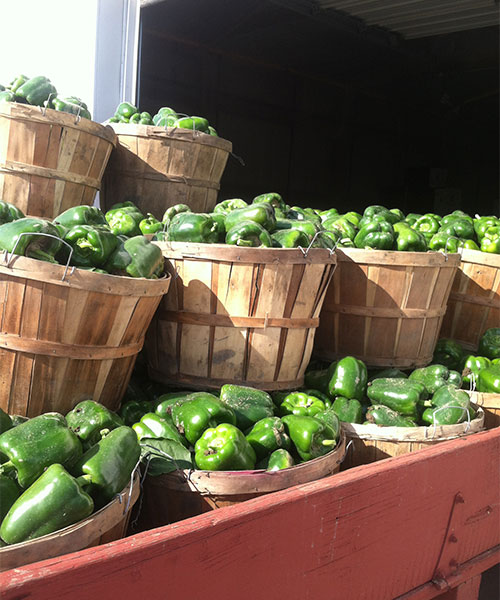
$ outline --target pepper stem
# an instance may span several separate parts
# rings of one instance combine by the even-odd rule
[[[84,487],[89,485],[92,484],[92,479],[91,475],[87,474],[80,476],[76,478],[75,477],[76,481],[80,487]]]
[[[5,474],[7,474],[11,472],[16,470],[16,468],[12,461],[8,461],[3,463],[0,465],[0,473]]]
[[[328,440],[323,440],[322,443],[323,446],[332,446],[332,447],[336,445],[336,440],[330,440],[326,439]]]

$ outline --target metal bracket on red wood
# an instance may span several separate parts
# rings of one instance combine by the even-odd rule
[[[437,588],[444,591],[451,589],[450,585],[447,578],[455,574],[459,569],[459,565],[456,559],[457,555],[457,550],[460,536],[459,529],[459,524],[464,522],[464,518],[463,513],[465,509],[465,500],[461,492],[458,492],[454,498],[441,550],[433,576],[432,581]]]

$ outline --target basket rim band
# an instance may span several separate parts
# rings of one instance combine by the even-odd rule
[[[319,325],[319,318],[288,318],[266,317],[244,316],[236,316],[208,313],[202,313],[186,311],[164,310],[160,308],[155,318],[166,321],[187,324],[214,327],[225,327],[244,328],[265,329],[269,327],[275,328],[298,329],[304,329],[317,328]]]
[[[194,187],[200,187],[218,190],[220,189],[220,183],[209,180],[198,179],[187,176],[166,174],[164,173],[155,172],[147,173],[127,170],[113,169],[111,166],[107,171],[107,178],[111,175],[117,175],[123,178],[137,179],[176,183],[178,183]]]
[[[423,319],[438,318],[444,316],[447,306],[431,309],[405,308],[396,307],[392,308],[386,307],[372,307],[362,306],[333,304],[335,305],[323,306],[322,313],[336,313],[347,314],[357,316],[363,316],[389,318],[394,318],[398,319],[402,318]]]
[[[9,173],[18,173],[31,175],[45,178],[62,180],[71,183],[79,185],[84,185],[99,190],[101,185],[99,180],[94,178],[73,173],[64,172],[46,167],[31,165],[16,161],[7,160],[2,164],[0,166],[0,172]]]
[[[494,308],[500,309],[500,300],[497,293],[493,298],[489,298],[478,296],[474,296],[460,293],[456,292],[451,292],[449,299],[464,303],[479,305]]]

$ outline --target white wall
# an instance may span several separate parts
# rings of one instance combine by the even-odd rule
[[[135,98],[139,10],[139,0],[1,0],[0,11],[2,46],[13,51],[4,52],[0,64],[0,83],[7,84],[20,72],[28,76],[47,75],[61,95],[76,95],[88,104],[95,121],[102,121],[112,116],[118,103],[125,99],[133,102]]]

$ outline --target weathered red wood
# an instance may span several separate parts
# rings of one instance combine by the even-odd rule
[[[479,575],[466,581],[455,588],[438,597],[438,600],[477,600],[481,581],[481,576]]]
[[[500,428],[438,445],[418,452],[356,468],[316,482],[299,486],[102,546],[3,573],[0,579],[3,600],[34,596],[39,600],[70,597],[74,600],[107,597],[175,598],[179,597],[233,599],[284,597],[320,600],[388,600],[414,591],[419,600],[438,597],[449,589],[432,584],[438,564],[449,587],[455,587],[478,574],[464,567],[484,552],[488,557],[483,568],[480,558],[477,568],[486,569],[500,544],[499,518],[500,492]],[[459,492],[464,500],[454,516],[451,509]],[[457,541],[449,541],[450,522]],[[449,565],[439,564],[444,554]]]

